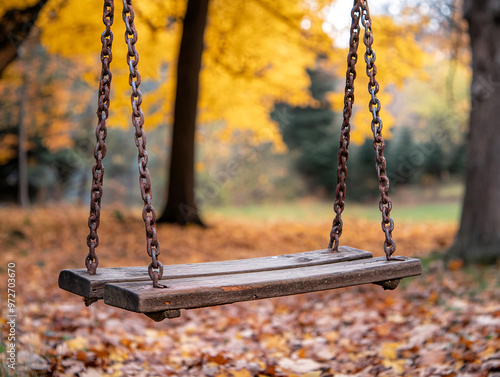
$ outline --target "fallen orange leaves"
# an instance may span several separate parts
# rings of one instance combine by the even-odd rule
[[[18,307],[20,311],[18,361],[27,375],[29,370],[60,376],[137,376],[278,377],[282,376],[323,377],[340,375],[379,376],[459,375],[486,376],[500,369],[500,278],[496,267],[477,269],[447,268],[440,259],[428,258],[423,276],[405,281],[396,291],[386,292],[376,286],[367,286],[187,311],[178,319],[156,323],[143,316],[105,306],[101,301],[86,308],[79,298],[57,288],[58,271],[63,268],[82,267],[85,251],[86,225],[86,210],[59,207],[54,209],[38,209],[30,213],[7,209],[0,210],[0,237],[3,241],[0,268],[15,260],[17,272]],[[182,263],[261,256],[325,247],[330,223],[253,223],[249,221],[218,218],[209,229],[160,225],[158,230],[162,247],[160,258],[164,263]],[[144,225],[137,214],[124,210],[119,219],[107,211],[100,227],[101,243],[98,251],[103,266],[142,265],[149,263],[144,248]],[[445,241],[450,244],[456,227],[452,224],[398,225],[405,230],[396,241],[404,253],[425,257]],[[381,240],[379,223],[360,219],[350,219],[349,224],[363,228],[363,233],[346,227],[343,242],[381,254],[377,248]],[[0,280],[5,281],[6,269],[0,269]],[[1,329],[6,329],[6,322],[0,320]],[[1,306],[4,319],[6,308]]]

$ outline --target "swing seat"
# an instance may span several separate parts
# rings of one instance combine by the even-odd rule
[[[103,299],[106,304],[134,312],[143,313],[156,320],[180,316],[180,309],[191,309],[275,297],[299,294],[371,283],[382,285],[386,289],[395,289],[401,278],[420,275],[422,271],[421,262],[415,258],[400,257],[396,260],[387,261],[385,257],[375,257],[369,252],[341,245],[337,254],[327,249],[292,254],[250,259],[165,266],[161,283],[168,287],[163,289],[153,288],[146,267],[106,268],[99,268],[96,275],[89,275],[85,269],[62,270],[59,277],[59,287],[92,301]]]
[[[336,253],[325,249],[295,254],[240,260],[194,264],[171,265],[164,267],[161,283],[167,288],[154,288],[146,267],[100,268],[95,275],[89,275],[86,269],[63,270],[59,276],[59,287],[83,297],[88,305],[102,298],[106,304],[127,310],[145,314],[157,321],[180,316],[180,309],[191,309],[282,296],[292,295],[371,283],[378,284],[387,289],[395,289],[401,278],[420,275],[422,271],[421,261],[414,258],[400,257],[389,260],[385,258],[374,258],[369,252],[343,246]],[[336,197],[334,206],[335,217],[331,232],[340,237],[346,187],[348,149],[350,134],[350,120],[354,98],[355,67],[359,38],[360,21],[365,30],[364,36],[366,72],[370,79],[368,90],[371,95],[369,107],[373,117],[372,124],[377,173],[381,197],[379,207],[382,214],[382,228],[385,234],[385,245],[395,246],[392,236],[394,224],[390,214],[392,203],[388,196],[389,184],[384,153],[385,143],[382,136],[382,121],[379,117],[381,105],[376,95],[380,87],[376,79],[375,53],[372,48],[373,34],[367,1],[355,1],[351,13],[352,19],[344,100],[344,112],[338,158]],[[127,62],[130,68],[129,83],[132,88],[132,121],[135,131],[135,140],[138,150],[141,196],[144,202],[143,217],[146,226],[147,252],[155,262],[159,248],[155,226],[156,213],[151,204],[152,195],[150,174],[147,165],[146,138],[143,128],[144,119],[141,108],[142,95],[139,89],[141,78],[137,68],[138,54],[135,44],[137,40],[132,0],[123,1],[123,19],[126,25],[125,37],[128,47]],[[100,221],[103,175],[102,160],[105,154],[106,123],[108,116],[111,75],[110,69],[112,40],[113,7],[112,2],[105,1],[102,20],[107,28],[101,36],[102,47],[101,54],[102,69],[99,84],[98,122],[96,129],[95,164],[92,170],[92,190],[89,220],[90,231],[87,240],[89,251],[86,261],[96,261],[95,249],[98,245],[97,231]],[[88,269],[95,271],[96,266],[92,265]],[[394,253],[392,248],[386,255]]]

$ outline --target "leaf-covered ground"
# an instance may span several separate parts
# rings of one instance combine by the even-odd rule
[[[80,298],[60,290],[56,285],[60,269],[82,267],[86,249],[86,210],[58,207],[24,213],[16,209],[0,209],[0,237],[2,248],[0,258],[2,343],[8,330],[6,288],[8,262],[16,262],[16,282],[18,375],[93,376],[209,376],[213,377],[296,376],[309,377],[332,376],[500,376],[500,278],[497,266],[464,268],[458,261],[447,265],[431,255],[432,251],[445,249],[453,239],[455,225],[446,223],[399,223],[395,232],[399,254],[423,257],[424,276],[406,280],[396,291],[388,292],[377,286],[366,286],[182,312],[181,318],[156,323],[144,316],[109,307],[99,302],[86,309]],[[325,248],[330,223],[265,223],[216,217],[211,219],[211,228],[204,230],[194,227],[159,226],[162,263],[185,263],[288,253]],[[101,224],[100,267],[149,264],[144,247],[144,226],[137,213],[108,209]],[[382,235],[379,222],[346,218],[342,243],[380,254]],[[5,344],[1,344],[0,375],[6,375]]]

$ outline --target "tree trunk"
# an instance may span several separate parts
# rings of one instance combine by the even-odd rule
[[[157,222],[177,223],[183,225],[190,223],[203,225],[195,202],[194,187],[195,130],[199,87],[199,78],[201,67],[204,35],[207,19],[209,0],[189,0],[183,24],[183,31],[178,58],[177,73],[177,81],[170,167],[167,203],[163,213]]]
[[[500,257],[500,130],[499,122],[500,108],[500,39],[495,36],[500,35],[500,3],[496,0],[465,0],[464,5],[464,15],[468,22],[472,53],[472,61],[473,75],[471,89],[471,106],[466,175],[466,187],[460,227],[453,245],[448,252],[449,257],[460,258],[467,262],[490,263]]]
[[[5,13],[0,21],[0,77],[8,65],[17,58],[19,48],[28,38],[41,10],[48,0],[40,0],[33,6],[21,9],[17,8],[10,9]]]
[[[26,112],[27,114],[26,101],[28,101],[28,90],[29,80],[27,77],[28,73],[25,73],[21,90],[21,95],[19,109],[19,119],[18,164],[19,180],[18,178],[19,188],[18,193],[20,206],[24,209],[30,208],[29,191],[28,170],[27,141]]]

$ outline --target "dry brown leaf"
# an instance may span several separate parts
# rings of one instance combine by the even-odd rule
[[[456,259],[449,261],[447,267],[448,265],[448,269],[452,271],[456,271],[460,269],[464,266],[464,264],[463,260],[459,259]]]
[[[424,366],[434,366],[441,365],[446,362],[445,361],[447,357],[448,353],[449,352],[443,351],[438,351],[435,350],[431,351],[425,351],[421,352],[417,361],[419,365]]]
[[[392,361],[397,359],[397,350],[401,345],[401,343],[384,343],[381,350],[381,354],[385,359],[390,360]]]
[[[321,377],[322,372],[320,371],[312,371],[314,372],[310,372],[306,373],[300,377]]]
[[[311,359],[298,359],[282,358],[278,363],[280,367],[286,370],[299,374],[303,374],[312,371],[319,370],[323,365]]]
[[[206,354],[204,358],[205,358],[207,362],[212,362],[221,365],[223,365],[229,362],[230,360],[230,358],[226,357],[223,353],[219,353],[215,355]]]
[[[372,285],[183,312],[181,318],[156,324],[143,316],[109,307],[100,302],[86,308],[79,298],[57,288],[57,275],[62,268],[81,267],[88,228],[82,227],[88,215],[86,211],[67,208],[58,211],[56,218],[49,209],[35,209],[27,216],[21,211],[0,208],[0,235],[23,232],[24,238],[6,238],[0,256],[0,267],[15,259],[17,268],[23,275],[16,287],[21,323],[18,341],[20,362],[29,354],[43,355],[44,365],[58,375],[69,376],[84,372],[90,375],[151,377],[163,375],[245,377],[317,376],[324,365],[330,369],[324,375],[394,376],[401,372],[411,376],[429,375],[431,369],[444,375],[454,369],[465,375],[487,374],[484,368],[497,368],[500,351],[500,305],[498,268],[483,268],[472,273],[461,268],[451,272],[440,260],[430,262],[423,275],[388,293]],[[289,253],[324,247],[324,235],[330,224],[271,223],[219,218],[207,229],[159,225],[159,239],[168,240],[160,259],[171,264],[272,255],[285,250]],[[147,254],[136,251],[144,249],[144,231],[140,216],[124,211],[126,222],[119,222],[107,211],[103,211],[99,252],[102,267],[148,264]],[[405,225],[398,225],[398,247],[425,255],[428,250],[436,249],[442,241],[451,242],[455,228],[448,224]],[[370,250],[380,239],[380,226],[374,221],[350,218],[349,225],[364,232],[346,229],[344,243]],[[0,319],[1,331],[5,334],[7,322]],[[6,280],[6,272],[0,268],[0,279]]]
[[[77,337],[71,339],[67,341],[66,342],[66,346],[68,347],[69,351],[78,351],[83,349],[87,347],[88,345],[88,339],[81,336],[77,336]]]
[[[243,369],[241,370],[231,370],[229,371],[233,377],[253,377],[253,375],[247,370]]]
[[[101,377],[103,372],[102,370],[93,368],[90,368],[80,374],[81,377]]]

